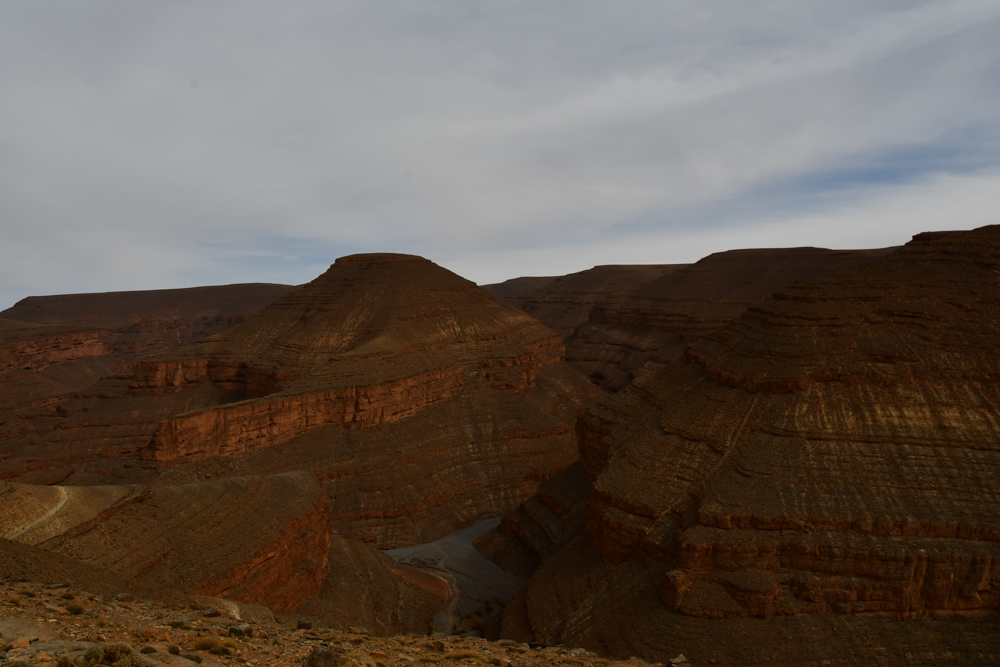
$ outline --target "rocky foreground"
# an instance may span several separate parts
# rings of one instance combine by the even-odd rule
[[[639,667],[650,664],[635,658],[619,661],[599,657],[585,650],[560,647],[534,647],[509,640],[491,642],[477,637],[403,635],[395,637],[374,637],[365,628],[314,628],[304,619],[288,616],[275,618],[263,608],[246,610],[216,598],[202,598],[183,607],[123,594],[96,596],[67,584],[46,585],[24,580],[0,581],[0,665],[52,663],[58,665],[112,664],[121,666],[158,665],[217,667],[224,665],[271,666],[304,664],[310,667],[383,667],[424,664],[461,665],[495,665],[505,667],[602,667],[616,665]],[[669,662],[674,665],[690,664],[681,656]]]

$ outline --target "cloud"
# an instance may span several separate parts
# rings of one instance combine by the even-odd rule
[[[343,253],[384,250],[422,254],[479,282],[579,270],[597,263],[688,261],[735,245],[844,245],[830,225],[881,245],[896,244],[925,229],[974,226],[988,214],[957,199],[991,184],[1000,165],[1000,8],[988,1],[954,0],[916,3],[673,2],[337,3],[326,2],[4,3],[0,12],[0,306],[36,293],[164,287],[255,280],[303,283]],[[950,209],[968,217],[932,225],[924,211]]]

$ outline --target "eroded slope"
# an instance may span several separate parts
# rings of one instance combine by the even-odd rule
[[[854,628],[844,647],[877,658],[859,632],[883,646],[892,636],[921,645],[937,659],[963,662],[986,648],[996,652],[995,617],[1000,606],[1000,469],[1000,226],[971,231],[923,234],[884,259],[788,289],[752,308],[735,322],[687,348],[684,358],[642,378],[586,413],[581,422],[581,460],[595,477],[586,532],[544,564],[503,619],[508,634],[607,646],[654,658],[679,648],[689,655],[724,655],[723,643],[706,641],[706,633],[749,632],[752,641],[732,642],[731,652],[766,650],[769,633],[785,633],[794,641],[813,640],[833,651],[836,629]],[[671,641],[648,641],[623,628],[622,623],[673,628]],[[954,625],[927,626],[928,619],[968,619],[971,640],[958,639]]]
[[[376,253],[339,259],[324,275],[280,299],[237,326],[179,350],[145,358],[131,376],[108,379],[64,402],[47,428],[4,440],[0,472],[11,479],[56,479],[78,484],[115,483],[178,485],[212,476],[247,477],[298,471],[310,472],[337,502],[330,517],[342,535],[388,548],[435,539],[475,520],[507,512],[577,456],[573,426],[577,411],[597,400],[599,392],[588,380],[562,363],[564,347],[557,333],[424,258]]]

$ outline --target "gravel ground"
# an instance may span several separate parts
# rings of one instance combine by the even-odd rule
[[[407,635],[394,637],[373,637],[360,628],[342,629],[299,627],[297,622],[276,620],[260,608],[250,608],[254,619],[241,619],[238,606],[212,598],[199,598],[199,603],[182,607],[121,595],[94,595],[68,585],[45,585],[28,581],[0,581],[0,663],[24,663],[92,664],[101,650],[106,664],[130,664],[218,667],[224,665],[338,667],[393,667],[418,663],[428,664],[512,667],[609,667],[613,665],[640,667],[649,664],[640,660],[616,661],[595,656],[584,650],[559,647],[532,647],[510,641],[491,642],[476,637]],[[134,649],[130,658],[144,663],[109,662],[104,646],[123,642]],[[688,664],[674,659],[673,665]]]

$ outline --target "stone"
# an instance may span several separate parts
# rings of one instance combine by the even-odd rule
[[[996,426],[1000,421],[1000,330],[1000,226],[969,231],[921,234],[901,248],[850,269],[783,288],[728,324],[686,347],[683,354],[582,414],[578,427],[582,463],[594,480],[586,503],[586,528],[542,562],[525,588],[504,610],[501,636],[600,645],[623,656],[638,651],[648,659],[667,660],[680,649],[698,663],[716,656],[723,664],[769,659],[776,635],[784,646],[810,645],[812,652],[786,661],[875,657],[863,636],[879,636],[896,645],[919,644],[928,655],[958,655],[976,645],[990,655],[999,645],[968,640],[988,633],[1000,598],[1000,572],[989,563],[1000,562],[1000,450]],[[964,619],[969,635],[919,620]]]
[[[331,650],[327,648],[317,647],[312,650],[305,661],[305,667],[339,667],[348,663],[348,658],[342,653]]]
[[[452,595],[445,582],[431,575],[392,563],[375,550],[432,541],[474,521],[508,511],[575,458],[575,414],[601,397],[597,388],[562,362],[563,343],[552,331],[461,278],[421,258],[393,255],[342,257],[325,275],[281,298],[233,328],[185,348],[145,358],[130,376],[104,379],[62,405],[54,423],[38,422],[25,437],[2,440],[4,451],[37,452],[31,463],[0,456],[0,462],[55,475],[61,452],[73,451],[70,479],[114,479],[116,484],[38,486],[1,482],[0,533],[15,534],[22,543],[60,552],[146,586],[167,587],[193,594],[224,597],[338,624],[421,631]],[[358,606],[334,576],[350,563],[361,564],[379,586],[355,591],[373,606]],[[148,526],[173,526],[176,512],[198,509],[199,531],[189,527],[150,534]],[[246,540],[238,550],[229,548],[230,540]]]
[[[0,411],[6,418],[0,421],[0,440],[29,435],[82,410],[75,404],[77,393],[129,371],[141,356],[174,349],[234,325],[293,288],[285,285],[234,285],[187,289],[29,297],[0,313]],[[80,452],[61,444],[47,447],[45,467],[40,468],[17,458],[0,463],[0,473],[5,477],[17,476],[21,481],[50,484],[65,481],[77,473],[74,463]]]
[[[563,335],[567,348],[566,362],[584,373],[605,390],[620,391],[634,379],[680,357],[685,347],[739,317],[746,308],[799,281],[861,265],[882,257],[893,249],[847,251],[811,248],[733,250],[715,253],[691,265],[625,266],[602,266],[561,277],[542,279],[518,279],[483,287],[503,300],[527,312]]]
[[[253,637],[253,628],[248,624],[245,623],[241,624],[228,626],[228,636],[236,638],[249,637]]]

